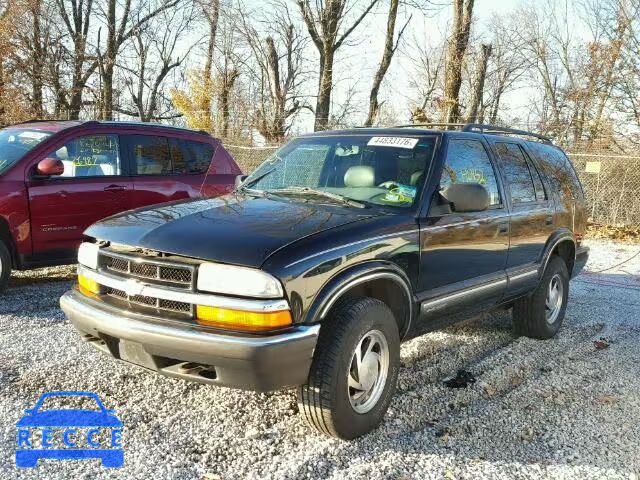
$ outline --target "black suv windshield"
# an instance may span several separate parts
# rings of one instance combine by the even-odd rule
[[[305,195],[320,197],[317,193],[321,191],[355,201],[404,208],[411,207],[420,195],[426,172],[433,156],[435,137],[380,135],[375,136],[369,135],[358,135],[303,137],[293,140],[284,146],[248,177],[242,187],[275,193]]]
[[[4,173],[8,168],[22,158],[26,154],[47,138],[53,134],[51,132],[16,128],[0,129],[0,174]]]

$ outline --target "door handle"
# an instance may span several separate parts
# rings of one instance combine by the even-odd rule
[[[546,225],[552,225],[553,223],[553,216],[549,215],[551,216],[547,216],[545,222]]]
[[[123,191],[127,188],[125,186],[119,185],[110,185],[104,188],[105,193],[106,192],[118,192]]]
[[[500,234],[504,234],[508,233],[509,229],[509,228],[508,224],[502,224],[504,225],[500,225],[498,231]]]

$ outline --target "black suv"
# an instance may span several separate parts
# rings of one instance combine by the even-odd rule
[[[561,326],[567,303],[570,278],[578,274],[587,261],[588,249],[581,244],[586,222],[583,190],[566,155],[546,138],[526,132],[483,125],[467,125],[455,131],[418,127],[344,130],[309,134],[290,141],[238,185],[234,193],[218,198],[172,203],[113,216],[90,227],[79,250],[78,287],[64,294],[60,305],[85,340],[114,357],[173,377],[260,391],[298,386],[300,410],[310,425],[327,434],[348,439],[367,433],[381,421],[396,387],[401,342],[484,311],[512,306],[516,331],[534,338],[551,338]]]

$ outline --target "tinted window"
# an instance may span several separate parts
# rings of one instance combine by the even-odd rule
[[[490,194],[490,205],[497,205],[501,203],[495,175],[491,162],[483,145],[480,141],[467,139],[454,139],[449,142],[446,161],[444,166],[440,183],[441,189],[449,185],[455,183],[478,183],[484,186]]]
[[[54,151],[49,153],[45,157],[60,159],[64,166],[64,172],[60,177],[86,177],[120,175],[121,171],[121,164],[119,156],[118,141],[117,135],[92,135],[76,138]]]
[[[132,158],[134,167],[134,172],[139,175],[162,175],[171,173],[171,158],[168,139],[163,137],[140,135],[128,135],[127,140],[128,147]]]
[[[213,156],[214,150],[212,145],[203,143],[188,141],[184,141],[189,154],[188,167],[188,173],[203,174],[207,172],[208,170]]]
[[[501,160],[504,170],[506,181],[509,187],[511,197],[513,204],[532,202],[536,201],[536,193],[534,187],[532,176],[523,152],[519,145],[510,143],[496,143],[495,148]]]
[[[539,173],[533,164],[527,161],[532,175],[535,189],[536,197],[537,201],[543,201],[547,199],[546,195],[542,180]]]
[[[172,168],[172,172],[176,174],[185,174],[189,173],[189,155],[183,142],[173,139],[171,142],[171,150]]]
[[[539,161],[543,174],[548,178],[549,182],[562,198],[583,198],[583,191],[580,182],[574,169],[570,162],[563,152],[554,147],[540,144],[532,145],[534,153]]]

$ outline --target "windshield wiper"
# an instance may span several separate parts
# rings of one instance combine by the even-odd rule
[[[272,173],[276,170],[276,168],[272,168],[252,179],[248,182],[245,179],[245,182],[244,182],[238,186],[238,190],[241,189],[250,189],[250,187],[259,181]]]
[[[335,193],[328,192],[323,190],[313,189],[309,187],[297,187],[293,186],[280,189],[274,189],[266,190],[267,193],[275,195],[313,195],[333,200],[341,204],[359,208],[368,208],[365,204],[342,195]]]
[[[254,178],[250,179],[247,178],[236,190],[245,189],[251,189],[251,186],[255,185],[259,181],[266,177],[272,173],[277,169],[275,165],[273,168],[267,170],[263,173]],[[277,161],[282,161],[281,157],[274,153],[271,159],[267,161],[264,165],[272,164]]]

